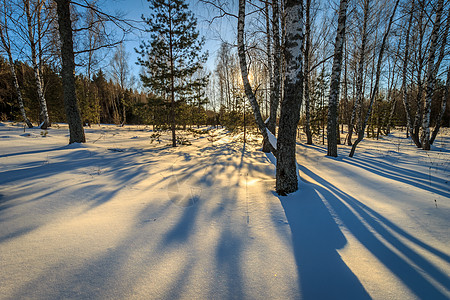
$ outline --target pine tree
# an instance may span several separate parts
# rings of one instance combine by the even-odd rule
[[[152,12],[149,18],[142,16],[147,25],[147,31],[150,35],[149,41],[141,44],[139,50],[136,50],[140,56],[137,63],[144,67],[144,72],[140,76],[144,86],[150,88],[152,92],[165,99],[170,100],[170,115],[172,130],[172,146],[176,148],[175,121],[175,103],[186,94],[190,92],[202,79],[191,76],[201,68],[207,57],[207,53],[201,54],[201,50],[204,43],[204,39],[199,38],[199,33],[196,28],[197,26],[197,20],[189,9],[187,4],[182,0],[149,0],[149,6]]]

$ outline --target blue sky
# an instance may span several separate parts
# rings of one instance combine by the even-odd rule
[[[207,64],[207,68],[211,71],[215,68],[214,63],[216,54],[222,39],[233,43],[235,36],[235,25],[231,23],[231,21],[224,19],[215,21],[211,26],[208,21],[214,16],[214,11],[210,10],[198,1],[196,0],[187,1],[190,8],[194,13],[198,20],[198,29],[201,35],[205,37],[206,41],[204,49],[209,52],[209,58]],[[112,13],[116,12],[120,12],[126,16],[126,18],[134,20],[141,20],[141,14],[148,15],[150,11],[147,0],[110,0],[105,2],[107,10]],[[139,46],[140,41],[146,39],[145,35],[141,33],[142,34],[132,34],[127,37],[126,46],[127,51],[130,55],[130,66],[133,70],[133,74],[137,77],[140,67],[134,63],[137,61],[137,55],[134,49]],[[237,5],[235,5],[234,9],[237,10]]]

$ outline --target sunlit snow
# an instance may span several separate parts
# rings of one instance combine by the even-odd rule
[[[448,299],[450,295],[450,130],[443,129],[444,135],[438,136],[432,151],[417,150],[400,130],[380,140],[365,139],[358,148],[354,158],[348,158],[349,146],[339,146],[339,158],[326,157],[326,146],[297,144],[297,156],[300,178],[299,191],[284,197],[276,196],[274,158],[260,151],[261,139],[252,134],[245,145],[241,135],[230,134],[224,129],[202,130],[207,133],[178,132],[191,142],[190,146],[170,147],[170,132],[162,132],[160,142],[151,139],[151,128],[143,126],[94,125],[86,129],[87,143],[68,145],[68,130],[66,124],[55,124],[45,135],[41,129],[25,129],[19,124],[0,122],[0,299],[313,299]]]

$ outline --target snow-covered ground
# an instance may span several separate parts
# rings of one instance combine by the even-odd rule
[[[286,197],[278,197],[274,192],[274,167],[270,158],[260,151],[259,140],[255,139],[244,145],[241,136],[232,136],[221,128],[204,134],[182,133],[193,145],[174,148],[169,147],[169,133],[162,133],[159,143],[148,127],[101,125],[86,129],[87,144],[68,145],[67,125],[56,125],[46,133],[38,129],[24,130],[20,124],[0,123],[0,299],[7,299],[248,299],[450,299],[450,130],[439,136],[431,152],[416,150],[400,131],[377,142],[366,138],[360,145],[353,159],[348,158],[349,146],[340,146],[338,159],[326,157],[326,147],[298,144],[298,158],[301,181],[299,191]]]

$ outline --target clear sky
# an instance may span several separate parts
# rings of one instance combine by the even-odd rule
[[[209,52],[209,58],[207,62],[207,67],[211,72],[215,68],[214,64],[216,53],[220,45],[221,39],[232,43],[235,38],[235,25],[229,20],[224,19],[215,21],[211,26],[209,22],[213,17],[215,12],[204,5],[197,0],[188,0],[189,6],[198,20],[198,29],[201,35],[205,37],[206,41],[204,49]],[[121,12],[126,18],[138,21],[140,21],[143,14],[148,16],[150,12],[149,6],[147,0],[105,0],[106,10],[112,13],[117,12]],[[146,40],[145,33],[137,33],[127,36],[126,47],[127,51],[130,55],[130,66],[133,70],[133,74],[137,77],[140,67],[135,64],[137,60],[137,55],[134,49],[138,47],[141,40]],[[230,8],[237,11],[237,5]]]

